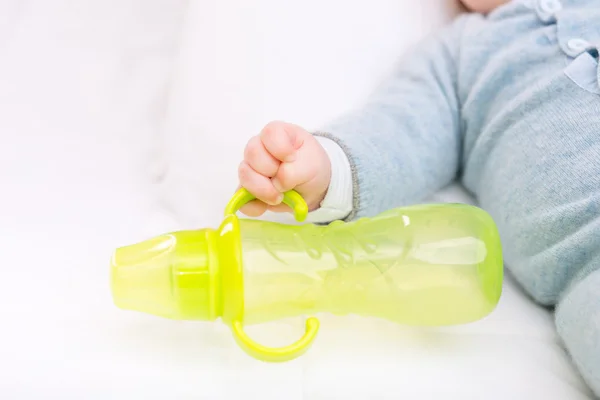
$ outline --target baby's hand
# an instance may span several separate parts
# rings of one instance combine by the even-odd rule
[[[243,206],[240,211],[248,216],[261,216],[267,209],[277,212],[289,212],[292,210],[286,205],[281,203],[283,196],[283,192],[294,189],[300,193],[308,204],[310,211],[318,208],[325,195],[330,182],[331,172],[330,160],[327,154],[315,137],[301,127],[292,124],[281,122],[271,122],[265,126],[259,135],[250,139],[244,151],[244,158],[239,167],[238,173],[241,187],[245,188],[258,199],[250,202]]]

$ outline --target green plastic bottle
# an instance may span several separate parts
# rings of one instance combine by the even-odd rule
[[[327,225],[292,225],[248,219],[238,219],[235,212],[245,203],[255,198],[244,189],[239,189],[226,208],[225,217],[219,228],[173,232],[139,243],[117,249],[111,261],[111,283],[114,302],[119,307],[173,319],[214,321],[219,318],[230,327],[238,344],[250,355],[263,361],[288,361],[304,353],[317,334],[320,322],[312,316],[306,320],[306,332],[296,343],[280,348],[271,348],[256,343],[244,331],[244,325],[265,322],[287,317],[325,312],[341,315],[352,314],[377,317],[408,325],[431,326],[463,324],[481,319],[494,310],[501,295],[503,276],[501,245],[495,223],[487,213],[477,207],[461,204],[438,204],[418,205],[393,209],[372,218],[364,218],[348,223],[337,221]],[[284,202],[292,208],[297,220],[304,221],[308,211],[306,204],[297,192],[285,193]]]

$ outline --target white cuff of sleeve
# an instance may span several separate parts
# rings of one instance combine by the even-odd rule
[[[349,161],[345,153],[337,143],[330,139],[318,136],[314,136],[324,148],[329,157],[331,165],[331,178],[328,190],[319,208],[309,213],[306,220],[313,223],[326,223],[343,219],[351,213],[353,204],[353,194],[352,173]]]

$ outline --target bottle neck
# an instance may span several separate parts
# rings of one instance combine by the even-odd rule
[[[207,296],[208,320],[213,321],[220,317],[222,313],[221,286],[219,268],[219,253],[218,244],[219,240],[218,233],[213,229],[204,229],[206,242],[206,250],[205,250],[207,269],[207,276],[208,282],[207,286],[208,290]]]
[[[244,310],[244,294],[242,257],[239,221],[235,215],[228,215],[223,221],[217,231],[212,231],[214,247],[210,252],[213,256],[210,261],[213,267],[210,268],[212,283],[211,308],[215,311],[215,315],[222,318],[223,322],[230,325],[235,321],[242,321]]]

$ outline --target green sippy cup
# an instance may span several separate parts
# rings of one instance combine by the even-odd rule
[[[432,204],[408,206],[389,210],[371,218],[363,218],[350,222],[335,221],[327,225],[290,225],[266,221],[237,218],[236,213],[241,206],[255,197],[242,187],[233,197],[225,209],[225,218],[218,229],[204,229],[173,232],[135,244],[116,249],[111,259],[111,285],[114,302],[119,308],[138,311],[172,319],[214,321],[219,318],[230,327],[239,346],[250,355],[264,361],[288,361],[304,353],[316,336],[320,323],[313,315],[306,320],[306,332],[298,341],[288,346],[277,348],[264,346],[251,339],[244,331],[244,326],[288,317],[326,312],[338,315],[351,314],[378,317],[406,325],[433,326],[462,324],[479,320],[493,311],[502,295],[503,265],[500,239],[494,222],[488,214],[478,207],[462,204]],[[286,192],[283,202],[293,209],[296,220],[303,221],[308,213],[307,205],[296,191]]]

